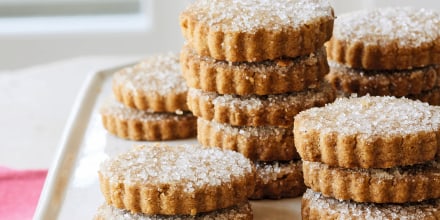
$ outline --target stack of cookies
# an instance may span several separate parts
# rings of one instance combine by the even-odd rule
[[[257,172],[256,189],[251,199],[293,197],[300,195],[306,190],[303,182],[301,163],[293,142],[293,117],[301,111],[316,106],[322,106],[335,100],[335,95],[331,86],[323,82],[324,77],[329,71],[323,44],[331,37],[334,18],[333,9],[326,0],[277,0],[273,1],[253,0],[197,0],[181,13],[180,22],[183,34],[187,42],[181,52],[181,64],[184,77],[189,87],[188,98],[188,107],[198,119],[198,139],[205,147],[216,147],[238,151],[254,162]]]
[[[303,196],[302,207],[302,219],[440,219],[440,213],[440,136],[440,108],[405,98],[371,96],[367,95],[362,97],[342,98],[338,99],[333,103],[321,108],[312,108],[298,114],[295,118],[294,134],[296,147],[303,160],[304,182],[309,188]]]
[[[106,202],[98,210],[95,216],[95,220],[116,219],[156,219],[169,220],[212,219],[227,220],[231,219],[244,220],[252,220],[252,210],[247,198],[254,191],[254,168],[250,161],[240,154],[236,152],[217,149],[206,149],[199,146],[170,146],[162,144],[147,146],[139,146],[125,153],[121,154],[102,163],[99,172],[100,187]]]
[[[330,68],[330,72],[327,77],[331,84],[344,95],[355,93],[362,95],[368,94],[372,95],[406,97],[413,99],[418,99],[433,105],[440,105],[440,13],[425,9],[403,8],[383,8],[379,9],[358,11],[342,15],[336,20],[332,39],[327,43],[327,50]]]
[[[192,137],[196,136],[196,118],[188,110],[186,99],[188,88],[181,74],[179,60],[179,56],[176,52],[167,54],[155,55],[146,58],[141,62],[133,66],[128,67],[116,72],[113,76],[113,92],[114,96],[105,101],[101,107],[101,114],[104,127],[111,133],[119,137],[134,140],[147,140],[152,141],[178,139]]]

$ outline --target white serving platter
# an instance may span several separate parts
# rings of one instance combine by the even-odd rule
[[[125,151],[136,145],[145,144],[149,142],[142,142],[130,141],[118,138],[108,133],[102,126],[99,111],[100,105],[107,97],[111,96],[111,77],[114,72],[126,66],[120,66],[114,68],[95,72],[90,75],[77,99],[63,134],[55,160],[49,171],[38,205],[34,218],[39,220],[56,219],[68,220],[72,219],[92,219],[96,210],[104,201],[99,188],[97,172],[100,163],[105,159]],[[292,220],[301,219],[300,210],[301,198],[293,199],[251,201],[255,220],[266,220],[287,219]],[[197,143],[196,138],[176,141],[165,141],[171,145]]]

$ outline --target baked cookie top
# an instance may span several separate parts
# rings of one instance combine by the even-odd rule
[[[262,29],[270,31],[279,31],[286,27],[295,29],[321,19],[326,18],[333,19],[333,12],[332,8],[327,0],[260,0],[197,0],[183,13],[192,15],[196,20],[209,26],[213,29],[228,32],[255,32]]]
[[[408,7],[392,7],[358,11],[345,14],[339,16],[334,25],[333,36],[328,45],[328,53],[329,59],[345,64],[353,68],[374,69],[407,69],[440,63],[440,13],[429,9],[419,9]]]
[[[274,59],[282,57],[295,57],[308,54],[322,47],[332,34],[334,15],[332,8],[327,0],[276,0],[272,1],[262,0],[196,0],[183,11],[180,16],[180,24],[183,35],[193,49],[200,55],[212,57],[217,60],[225,60],[231,62],[255,62]]]
[[[128,152],[106,161],[101,164],[100,169],[101,174],[109,179],[110,182],[128,184],[153,185],[172,184],[182,185],[185,192],[192,192],[204,186],[220,186],[231,181],[235,178],[245,178],[253,173],[251,162],[240,154],[232,151],[224,151],[213,148],[203,148],[195,146],[184,145],[178,146],[170,146],[162,144],[157,144],[150,146],[139,146]]]
[[[151,55],[135,65],[123,69],[117,72],[113,76],[113,89],[116,99],[128,106],[143,110],[148,110],[156,112],[173,112],[177,110],[187,110],[185,97],[188,89],[181,73],[179,58],[179,53],[169,53],[163,54]]]
[[[440,149],[440,143],[438,139],[440,132],[440,108],[405,98],[367,96],[362,97],[340,98],[322,108],[312,108],[304,111],[295,116],[294,127],[295,146],[302,159],[315,162],[321,162],[329,165],[350,168],[387,168],[417,164],[432,160]]]

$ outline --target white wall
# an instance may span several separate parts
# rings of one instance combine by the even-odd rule
[[[149,29],[145,28],[147,27],[124,30],[124,23],[119,29],[117,24],[109,30],[95,30],[91,28],[81,31],[64,31],[60,33],[55,32],[47,33],[30,30],[21,30],[20,33],[6,33],[0,22],[0,69],[21,68],[28,66],[57,60],[85,55],[94,55],[105,54],[109,55],[126,54],[144,54],[174,50],[179,50],[183,42],[178,21],[178,16],[180,12],[190,0],[153,0],[153,4],[148,6],[153,14],[153,21]],[[389,6],[410,5],[418,7],[425,7],[440,10],[440,1],[436,0],[331,0],[337,14],[364,8],[368,8]]]

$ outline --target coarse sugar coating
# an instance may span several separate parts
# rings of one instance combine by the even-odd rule
[[[210,121],[215,121],[221,123],[230,124],[234,126],[267,126],[290,127],[293,125],[293,117],[300,112],[311,107],[323,106],[327,103],[332,102],[335,98],[335,92],[329,84],[322,82],[318,87],[299,92],[286,93],[282,94],[260,96],[254,95],[241,96],[235,95],[222,95],[212,92],[205,92],[201,90],[190,88],[188,94],[188,106],[195,116],[203,118]]]
[[[132,213],[126,210],[116,208],[106,204],[101,205],[98,209],[96,214],[94,218],[96,220],[105,220],[109,219],[124,220],[210,220],[214,219],[219,220],[228,220],[232,219],[237,220],[251,220],[253,216],[251,206],[249,202],[245,202],[236,206],[205,213],[201,213],[195,216],[189,215],[149,215],[136,213]]]
[[[116,72],[113,76],[113,92],[117,100],[129,107],[156,112],[176,112],[188,110],[186,103],[187,86],[181,74],[179,58],[179,53],[171,53],[152,55],[143,59],[143,60],[132,66],[124,68]]]
[[[189,112],[181,112],[180,114],[170,113],[159,113],[151,112],[130,108],[117,101],[112,97],[108,97],[102,104],[100,111],[103,126],[111,133],[119,137],[132,140],[148,140],[152,141],[157,140],[167,140],[188,138],[196,136],[196,125],[197,119]]]
[[[335,102],[320,108],[312,108],[302,112],[295,117],[294,129],[295,145],[301,157],[305,160],[315,162],[321,162],[329,165],[350,168],[360,167],[365,168],[386,168],[416,164],[431,160],[435,157],[440,145],[440,108],[417,101],[404,98],[367,96],[362,97],[338,98]]]
[[[228,124],[224,124],[206,120],[198,117],[197,126],[197,140],[203,145],[207,147],[217,147],[236,151],[253,161],[269,161],[282,160],[286,161],[300,158],[295,148],[293,138],[293,128],[284,128],[272,126],[260,126],[256,127],[236,126],[232,126]]]
[[[413,94],[416,95],[434,88],[440,86],[440,65],[433,65],[420,68],[416,68],[409,70],[369,70],[354,69],[337,63],[333,61],[329,61],[330,71],[326,78],[329,82],[336,90],[341,91],[346,94],[350,94],[355,93],[360,96],[368,94],[375,96],[393,96],[400,97]]]
[[[321,194],[308,189],[303,196],[301,208],[302,219],[307,220],[318,220],[349,219],[353,220],[374,219],[405,220],[423,220],[440,219],[440,199],[433,200],[429,200],[418,203],[390,204],[359,203],[348,201],[342,201],[329,197],[325,197]]]
[[[285,58],[274,60],[270,60],[259,62],[248,62],[232,63],[225,61],[216,60],[206,56],[197,55],[190,47],[186,46],[182,49],[181,56],[181,62],[183,75],[189,87],[222,94],[228,94],[247,95],[254,94],[259,95],[276,94],[299,91],[318,86],[324,77],[329,71],[325,48],[321,48],[311,54],[295,58]]]
[[[341,200],[351,200],[357,202],[390,203],[397,203],[418,202],[430,199],[440,199],[440,164],[436,161],[431,161],[423,164],[401,167],[396,167],[385,169],[370,169],[354,168],[350,169],[346,168],[333,167],[319,162],[315,162],[303,161],[303,168],[305,184],[316,192],[319,192],[326,196],[335,198]]]
[[[256,169],[256,183],[255,190],[250,199],[273,199],[290,198],[297,197],[301,195],[305,192],[306,188],[304,182],[302,168],[302,164],[301,160],[292,160],[290,161],[280,161],[264,162],[260,161],[254,162]]]
[[[180,16],[180,25],[184,36],[192,48],[196,50],[198,54],[232,62],[255,62],[283,57],[294,57],[308,54],[320,48],[331,37],[334,17],[333,9],[327,0],[225,0],[196,0],[183,11]]]
[[[440,64],[440,13],[436,11],[428,9],[419,9],[408,7],[391,7],[358,11],[345,14],[339,16],[334,25],[333,38],[327,43],[327,50],[329,59],[346,65],[353,68],[374,69],[408,69],[435,64]]]
[[[107,203],[117,208],[128,210],[135,213],[174,215],[195,215],[199,213],[212,211],[233,206],[246,201],[248,196],[254,191],[254,168],[250,161],[240,154],[233,151],[224,151],[213,148],[206,149],[199,146],[180,145],[176,146],[170,146],[163,144],[155,144],[148,146],[139,146],[127,152],[103,162],[100,167],[99,175],[101,190]]]

